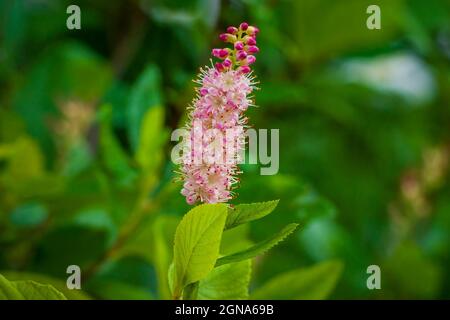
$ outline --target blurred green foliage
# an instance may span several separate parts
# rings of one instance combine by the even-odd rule
[[[186,108],[194,95],[192,80],[200,67],[209,63],[210,49],[220,44],[216,36],[227,26],[247,21],[260,28],[258,61],[255,68],[260,82],[255,101],[259,107],[249,110],[250,122],[256,128],[280,128],[280,172],[273,176],[260,176],[258,165],[245,165],[235,204],[280,199],[277,211],[262,220],[224,232],[222,252],[229,253],[267,238],[292,221],[300,221],[299,231],[275,249],[253,261],[250,298],[325,298],[334,290],[330,298],[450,298],[450,3],[445,0],[353,0],[345,1],[305,0],[265,0],[75,1],[81,8],[82,30],[66,29],[66,8],[74,1],[0,1],[0,273],[11,281],[30,280],[53,285],[69,298],[138,299],[170,299],[167,272],[173,253],[174,231],[181,217],[190,208],[179,193],[181,184],[173,182],[175,168],[170,160],[169,132],[184,123]],[[83,292],[79,296],[65,289],[66,268],[75,263],[83,269]],[[219,274],[225,270],[217,269],[211,277],[210,287],[200,288],[199,297],[213,298],[216,290],[231,280]],[[381,7],[382,30],[366,29],[366,7],[375,3]],[[382,290],[367,290],[367,267],[371,264],[379,265],[382,273]],[[284,292],[279,283],[294,283],[290,289]],[[234,295],[246,296],[238,286]]]

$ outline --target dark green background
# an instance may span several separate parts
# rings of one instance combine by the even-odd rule
[[[331,298],[450,298],[450,125],[450,5],[446,0],[327,1],[247,0],[37,1],[1,0],[0,5],[0,270],[17,278],[36,279],[47,276],[66,280],[65,267],[75,263],[88,270],[84,289],[95,298],[164,298],[156,285],[158,259],[154,241],[155,221],[162,221],[166,246],[170,248],[176,222],[189,209],[180,193],[180,185],[173,182],[175,168],[170,161],[170,131],[183,125],[186,108],[194,95],[192,80],[200,67],[209,63],[211,48],[220,45],[217,37],[227,26],[246,21],[261,28],[255,72],[260,82],[256,98],[257,108],[249,109],[250,123],[256,128],[280,128],[280,170],[276,176],[260,176],[258,165],[245,165],[235,204],[280,199],[277,211],[232,238],[247,243],[265,238],[290,222],[300,222],[300,229],[288,240],[254,262],[252,288],[279,273],[334,258],[344,263],[344,271]],[[382,290],[366,289],[366,267],[373,264],[381,266]],[[81,9],[81,30],[66,29],[66,6],[77,3]],[[381,8],[381,30],[366,29],[367,5],[378,4]],[[117,245],[121,232],[131,224],[130,243]],[[151,109],[157,110],[143,124],[144,115]],[[135,156],[141,146],[143,158]]]

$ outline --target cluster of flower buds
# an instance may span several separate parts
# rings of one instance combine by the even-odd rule
[[[219,37],[222,41],[233,44],[233,48],[217,48],[212,50],[212,55],[224,61],[218,62],[215,64],[215,68],[219,71],[224,71],[232,69],[235,69],[242,73],[249,73],[251,70],[250,65],[256,61],[255,54],[260,50],[256,45],[256,37],[259,31],[257,27],[248,25],[248,23],[244,22],[239,25],[239,29],[233,26],[227,27],[227,33],[223,33]]]

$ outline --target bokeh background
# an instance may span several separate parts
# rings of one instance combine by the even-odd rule
[[[286,241],[253,262],[252,290],[280,273],[326,261],[340,261],[344,267],[330,298],[408,299],[413,298],[450,298],[450,3],[445,0],[388,0],[384,1],[278,0],[160,0],[100,1],[1,0],[0,5],[0,272],[10,279],[31,279],[64,287],[67,265],[76,264],[82,268],[83,292],[65,292],[72,299],[88,296],[103,299],[154,299],[170,297],[165,279],[172,249],[173,231],[182,215],[190,209],[180,194],[170,158],[170,132],[184,123],[186,108],[194,95],[192,80],[201,66],[209,64],[211,48],[221,45],[217,37],[227,26],[246,21],[260,28],[256,69],[260,90],[256,94],[257,107],[248,112],[254,128],[280,128],[280,170],[276,176],[260,176],[258,165],[245,165],[235,204],[281,199],[274,214],[225,236],[223,252],[266,238],[289,222],[300,222],[300,229]],[[72,3],[81,6],[81,30],[66,29],[66,7]],[[371,4],[380,5],[382,30],[366,29],[366,8]],[[368,290],[366,268],[373,264],[381,266],[382,290]]]

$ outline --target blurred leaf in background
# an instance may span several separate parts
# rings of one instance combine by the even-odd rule
[[[259,54],[255,69],[260,89],[254,96],[258,107],[248,109],[249,123],[253,128],[280,129],[280,172],[272,176],[260,176],[260,166],[245,163],[233,207],[243,209],[239,204],[280,199],[276,210],[269,215],[274,202],[267,202],[255,217],[242,210],[236,215],[248,223],[223,231],[220,253],[226,256],[261,243],[293,221],[299,221],[299,231],[263,256],[218,267],[198,283],[198,296],[204,298],[284,298],[288,299],[363,298],[425,299],[450,297],[450,214],[450,3],[442,0],[392,0],[331,2],[323,0],[146,1],[76,1],[82,12],[82,29],[75,31],[66,29],[66,8],[72,1],[5,1],[0,1],[0,271],[11,290],[10,282],[31,280],[41,284],[49,284],[68,299],[172,299],[167,279],[176,226],[190,208],[179,193],[181,185],[173,181],[175,167],[170,158],[169,133],[183,124],[188,106],[195,94],[192,81],[200,66],[209,65],[210,50],[220,45],[217,36],[225,27],[246,21],[259,27]],[[66,268],[74,263],[83,269],[83,290],[77,294],[65,290]],[[373,264],[381,266],[382,290],[368,290],[366,268]],[[367,5],[376,4],[381,8],[381,30],[366,29]],[[224,221],[229,228],[241,219]]]

